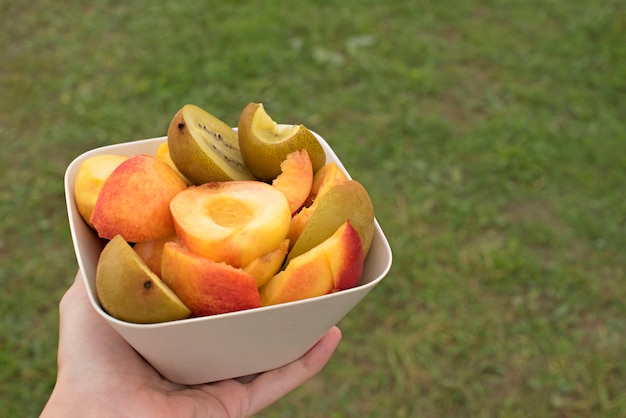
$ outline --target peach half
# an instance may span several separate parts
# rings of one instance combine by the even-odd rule
[[[172,199],[170,206],[177,234],[182,243],[194,253],[218,262],[224,262],[238,268],[247,265],[255,259],[275,249],[285,240],[291,219],[288,201],[284,194],[269,184],[258,181],[237,181],[215,182],[190,187]]]
[[[165,244],[163,250],[161,271],[163,280],[191,311],[193,316],[206,316],[243,310],[260,307],[260,297],[255,278],[242,270],[222,262],[218,262],[195,254],[179,243],[170,242]]]
[[[363,270],[364,260],[363,247],[357,232],[348,220],[337,229],[335,233],[319,245],[295,258],[288,263],[285,269],[273,277],[260,289],[261,301],[264,306],[294,301],[323,295],[355,287],[359,283]]]
[[[101,238],[110,239],[119,234],[128,242],[138,242],[156,239],[174,233],[174,227],[169,207],[169,203],[172,198],[187,187],[176,172],[165,163],[152,156],[144,154],[137,154],[122,162],[111,174],[103,184],[94,207],[90,220]]]

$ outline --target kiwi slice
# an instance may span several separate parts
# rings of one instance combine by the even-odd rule
[[[237,133],[224,122],[196,105],[185,104],[175,115],[171,121],[168,130],[168,144],[170,156],[177,168],[188,180],[197,185],[214,181],[250,180],[255,178],[244,162],[239,149],[239,142]]]
[[[276,123],[267,113],[262,103],[249,103],[242,111],[238,124],[239,145],[242,157],[249,169],[258,179],[269,182],[277,177],[281,172],[280,166],[290,153],[305,149],[308,153],[311,160],[314,173],[326,164],[326,155],[322,146],[313,133],[302,124],[290,125]]]

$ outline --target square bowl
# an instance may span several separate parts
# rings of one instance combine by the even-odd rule
[[[130,156],[141,153],[155,155],[157,147],[168,138],[164,136],[102,147],[88,151],[74,159],[67,168],[64,179],[67,210],[72,239],[78,264],[82,271],[90,301],[94,308],[119,334],[163,376],[176,383],[192,385],[251,375],[283,366],[305,354],[332,326],[336,324],[386,276],[391,267],[392,255],[389,244],[376,218],[372,245],[365,261],[361,282],[357,287],[327,295],[288,303],[217,315],[153,324],[135,324],[119,320],[106,313],[99,303],[95,285],[96,269],[100,253],[105,244],[80,216],[75,204],[74,185],[77,173],[83,161],[95,155],[114,154]],[[348,172],[325,140],[314,132],[326,152],[328,162],[333,161],[350,177]]]

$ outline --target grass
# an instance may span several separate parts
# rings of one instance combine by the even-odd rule
[[[174,112],[186,102],[198,104],[233,125],[247,102],[260,100],[277,121],[303,122],[326,137],[350,171],[370,190],[379,220],[395,251],[392,273],[341,323],[345,340],[323,373],[264,412],[261,416],[529,417],[626,416],[626,339],[625,225],[626,127],[623,121],[626,19],[619,0],[488,1],[298,2],[282,5],[271,2],[173,2],[65,1],[35,0],[27,4],[0,0],[1,45],[0,76],[0,220],[0,409],[10,416],[37,416],[53,386],[56,366],[57,306],[76,269],[65,212],[62,181],[65,167],[77,155],[96,146],[163,135]]]

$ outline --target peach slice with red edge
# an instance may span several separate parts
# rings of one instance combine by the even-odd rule
[[[153,272],[158,276],[161,277],[161,261],[163,248],[166,242],[180,242],[177,236],[176,233],[152,240],[139,242],[134,245],[133,248],[150,269]]]
[[[111,174],[103,184],[94,207],[90,220],[101,238],[110,239],[119,234],[128,242],[138,242],[152,240],[174,233],[174,226],[169,208],[169,204],[172,198],[187,187],[175,171],[165,163],[152,156],[144,154],[137,154],[122,162]]]
[[[255,259],[247,265],[241,268],[242,270],[255,277],[257,283],[257,287],[261,287],[275,275],[281,269],[287,254],[289,247],[289,240],[285,239],[277,248]]]
[[[181,241],[190,251],[218,262],[224,262],[238,268],[247,265],[255,259],[275,249],[286,237],[291,219],[288,201],[284,194],[269,184],[258,181],[244,181],[209,182],[198,186],[192,186],[176,195],[171,201],[170,206],[176,231]]]
[[[291,213],[294,214],[301,208],[310,194],[313,181],[313,170],[311,160],[307,151],[304,149],[289,153],[284,161],[280,164],[281,172],[272,182],[272,186],[284,193],[289,203]]]
[[[358,285],[363,271],[364,258],[363,249],[358,233],[352,226],[349,221],[345,221],[329,238],[310,250],[292,259],[287,265],[285,269],[273,277],[260,289],[261,301],[264,306],[294,301],[323,295],[338,291],[349,289]]]
[[[255,278],[242,270],[222,262],[218,262],[195,254],[179,243],[169,242],[164,245],[161,270],[163,280],[191,311],[193,316],[207,316],[250,309],[260,307],[260,298]]]
[[[104,183],[115,169],[129,157],[119,155],[109,154],[92,156],[83,161],[77,173],[74,188],[75,199],[77,208],[83,219],[93,228],[90,219],[100,192]]]
[[[123,321],[138,323],[157,323],[187,318],[192,313],[174,292],[155,275],[132,248],[121,236],[117,235],[106,244],[99,257],[96,270],[96,292],[100,303],[105,311],[112,316]]]

